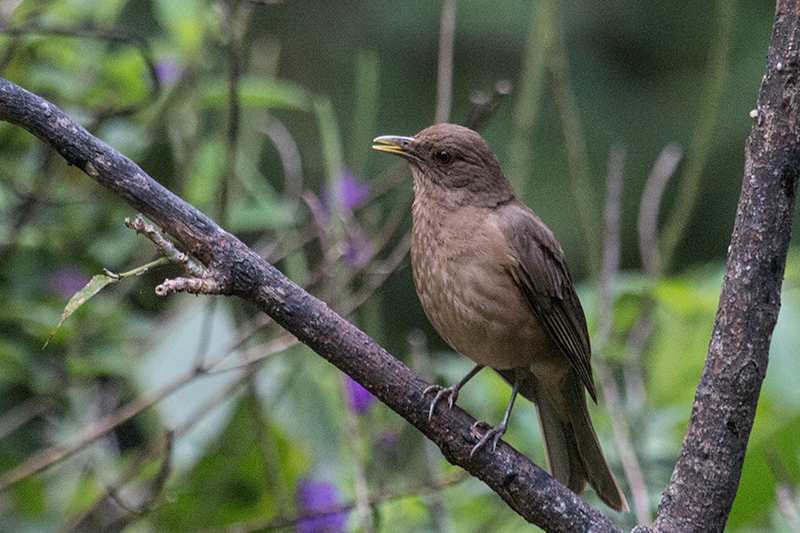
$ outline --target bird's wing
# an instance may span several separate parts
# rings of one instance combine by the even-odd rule
[[[531,308],[575,369],[596,403],[596,392],[590,364],[591,350],[585,316],[564,259],[562,250],[551,231],[527,206],[516,200],[499,208],[498,224],[513,251],[511,273],[527,298]]]

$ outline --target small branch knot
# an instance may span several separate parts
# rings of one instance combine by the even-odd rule
[[[87,161],[84,171],[91,177],[96,179],[99,175],[99,172],[91,161]]]
[[[186,254],[178,250],[173,243],[165,238],[161,233],[157,231],[153,225],[145,222],[142,214],[139,212],[133,220],[126,218],[125,222],[126,226],[140,234],[145,236],[155,244],[157,251],[171,262],[181,264],[186,272],[193,277],[200,278],[211,278],[205,268],[195,262]]]
[[[156,287],[155,291],[158,296],[165,296],[170,293],[184,292],[197,295],[219,295],[224,294],[224,287],[220,283],[213,279],[207,278],[180,278],[168,279]]]

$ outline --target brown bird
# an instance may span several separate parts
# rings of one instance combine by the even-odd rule
[[[479,134],[467,128],[450,124],[435,124],[412,137],[378,136],[372,148],[404,157],[412,168],[415,196],[412,211],[411,262],[416,290],[425,312],[435,329],[453,349],[467,356],[479,365],[452,387],[431,386],[425,392],[436,392],[430,408],[431,417],[438,402],[446,398],[452,408],[461,387],[485,366],[492,368],[514,388],[502,424],[493,427],[479,421],[475,427],[487,430],[472,451],[473,455],[492,440],[494,447],[505,431],[517,393],[536,403],[550,472],[554,477],[579,495],[588,481],[603,502],[617,511],[628,510],[627,502],[604,457],[587,410],[585,387],[596,403],[596,390],[590,364],[591,350],[585,318],[561,249],[552,232],[533,211],[519,200],[489,146]]]

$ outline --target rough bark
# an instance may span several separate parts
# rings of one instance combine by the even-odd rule
[[[663,493],[658,516],[652,529],[669,532],[723,531],[736,494],[761,387],[767,368],[769,347],[780,306],[780,298],[797,192],[799,131],[798,126],[798,37],[800,33],[800,6],[797,1],[780,0],[777,5],[771,44],[768,53],[767,73],[763,80],[758,99],[757,116],[746,146],[744,177],[719,305],[708,354],[697,391],[689,425],[671,481]]]

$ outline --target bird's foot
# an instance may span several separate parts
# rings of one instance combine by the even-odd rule
[[[496,426],[492,426],[485,422],[481,421],[477,421],[471,425],[472,432],[477,434],[481,430],[485,431],[485,432],[478,442],[473,448],[470,454],[470,458],[478,451],[486,446],[489,441],[493,441],[492,446],[492,451],[495,451],[497,444],[506,431],[507,427],[505,423],[502,423]]]
[[[449,406],[451,410],[459,394],[460,384],[459,384],[448,387],[443,387],[439,385],[432,385],[426,388],[423,392],[423,396],[435,392],[436,394],[431,403],[430,407],[428,420],[431,421],[435,407],[439,401],[446,398]]]

